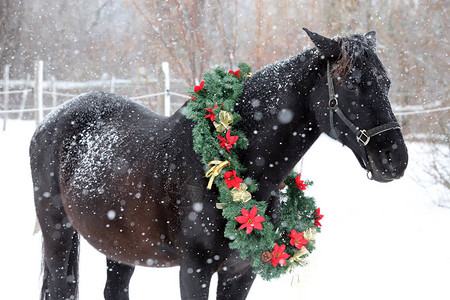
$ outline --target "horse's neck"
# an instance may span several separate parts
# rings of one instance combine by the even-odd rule
[[[310,105],[310,92],[314,85],[318,71],[311,65],[315,59],[311,57],[306,59],[300,55],[268,67],[258,72],[245,85],[242,101],[236,108],[242,117],[239,127],[242,128],[249,140],[249,146],[242,158],[248,169],[248,175],[262,183],[263,182],[275,184],[282,182],[289,173],[320,135],[319,129]]]

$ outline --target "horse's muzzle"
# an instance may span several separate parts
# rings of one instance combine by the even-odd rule
[[[408,155],[406,146],[402,142],[402,145],[394,144],[390,146],[380,150],[374,151],[369,151],[368,155],[370,171],[372,175],[372,179],[381,182],[389,182],[393,180],[401,178],[404,174],[408,163]]]

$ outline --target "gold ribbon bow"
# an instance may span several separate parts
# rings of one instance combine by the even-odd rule
[[[230,112],[224,111],[223,110],[219,112],[219,123],[214,121],[213,123],[215,127],[218,132],[223,132],[230,129],[230,125],[234,120],[233,116]]]
[[[300,265],[305,266],[308,262],[307,257],[303,257],[306,256],[311,253],[304,247],[300,250],[301,251],[296,252],[288,261],[292,263],[294,262],[298,262]]]
[[[233,198],[234,201],[241,202],[245,202],[249,201],[252,197],[252,195],[247,191],[247,187],[248,188],[246,184],[242,182],[243,183],[240,183],[240,189],[234,188],[231,190],[231,194]]]
[[[219,175],[223,168],[231,164],[230,163],[228,160],[224,161],[214,160],[210,162],[209,161],[208,166],[211,168],[207,171],[206,176],[208,178],[210,178],[207,188],[207,189],[211,189],[212,188],[212,184],[214,180],[215,177]]]

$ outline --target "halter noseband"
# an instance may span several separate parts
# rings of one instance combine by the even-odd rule
[[[339,139],[334,124],[334,113],[338,114],[337,115],[355,135],[358,142],[362,149],[363,154],[362,159],[368,174],[369,179],[373,179],[369,175],[371,171],[365,147],[373,136],[380,134],[387,131],[397,129],[401,129],[401,126],[395,121],[384,124],[373,128],[368,130],[360,129],[348,119],[339,107],[338,100],[334,91],[334,87],[333,82],[330,71],[330,65],[328,60],[327,62],[327,77],[329,96],[329,100],[328,104],[329,108],[331,134],[335,139]]]

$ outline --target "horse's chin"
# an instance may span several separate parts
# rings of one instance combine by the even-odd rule
[[[369,168],[367,169],[371,175],[370,179],[380,182],[384,183],[399,179],[403,177],[405,169],[401,166],[396,166],[393,164],[383,164],[381,160],[377,157],[373,157],[369,154]]]
[[[370,176],[369,174],[371,180],[374,180],[378,182],[385,183],[393,181],[395,179],[391,179],[384,177],[382,173],[374,171],[368,171],[372,174]]]

